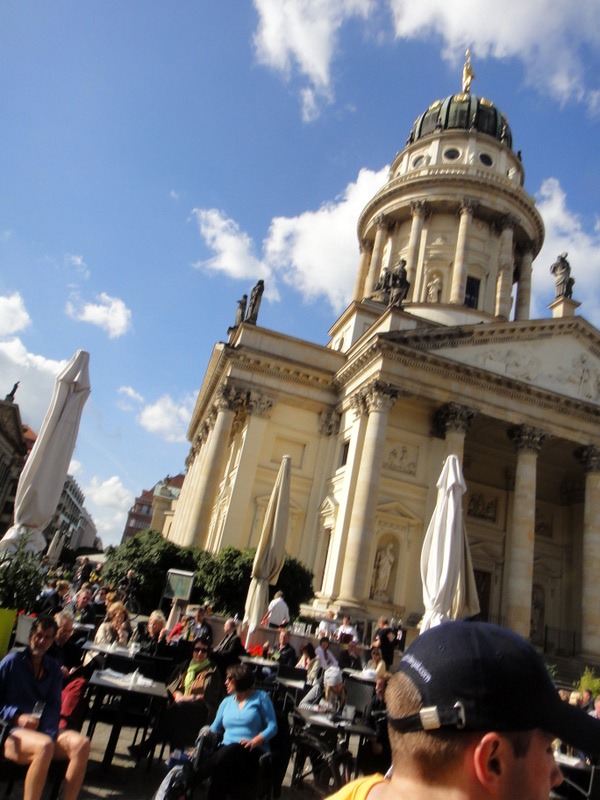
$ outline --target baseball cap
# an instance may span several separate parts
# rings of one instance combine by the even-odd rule
[[[403,718],[388,718],[392,727],[399,732],[447,729],[471,731],[521,731],[539,728],[568,744],[588,754],[600,754],[600,721],[562,700],[541,657],[529,642],[510,630],[488,623],[463,620],[443,623],[421,634],[405,652],[397,670],[409,677],[421,695],[422,705],[420,712]]]
[[[323,678],[325,686],[334,686],[339,684],[343,682],[343,676],[342,672],[339,668],[334,666],[330,666],[330,667],[326,669]]]

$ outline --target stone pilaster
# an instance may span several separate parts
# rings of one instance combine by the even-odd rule
[[[460,218],[457,239],[452,279],[450,298],[450,303],[464,306],[468,263],[467,259],[469,242],[469,234],[474,212],[478,204],[475,200],[466,200],[461,203],[459,211]]]
[[[586,474],[582,558],[583,565],[581,607],[582,626],[581,631],[582,652],[596,656],[600,654],[600,485],[600,447],[591,445],[577,449],[575,454],[583,465]]]
[[[369,555],[375,519],[389,413],[398,394],[397,390],[386,384],[375,382],[360,393],[356,407],[364,409],[368,415],[360,468],[350,520],[341,581],[339,601],[343,606],[361,605],[368,592]]]
[[[535,533],[535,513],[537,457],[547,435],[538,429],[525,425],[509,428],[508,435],[515,445],[517,453],[514,494],[509,543],[505,557],[507,574],[506,587],[505,622],[508,627],[527,638],[530,633]]]

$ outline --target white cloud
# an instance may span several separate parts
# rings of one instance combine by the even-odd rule
[[[216,254],[212,259],[194,265],[213,271],[222,272],[234,278],[266,277],[264,266],[253,254],[253,244],[251,239],[246,233],[242,232],[236,222],[228,218],[220,211],[216,209],[196,209],[191,212],[197,218],[200,234],[207,244]]]
[[[90,323],[97,326],[106,331],[110,339],[119,337],[130,331],[132,312],[121,299],[112,297],[106,293],[101,293],[97,298],[97,303],[88,302],[80,303],[76,297],[67,302],[66,311],[69,316],[77,321]]]
[[[259,62],[279,72],[289,81],[295,70],[308,80],[309,86],[301,91],[304,120],[309,121],[318,116],[320,103],[332,101],[331,78],[331,65],[337,47],[339,32],[344,23],[356,17],[366,19],[376,7],[374,0],[253,0],[259,16],[259,24],[254,39],[256,55]]]
[[[164,395],[155,402],[146,406],[139,414],[137,419],[143,429],[169,442],[184,442],[186,438],[186,433],[195,403],[195,395],[190,395],[177,404],[169,395]]]
[[[98,534],[103,541],[104,546],[113,545],[120,543],[128,512],[134,501],[135,495],[124,487],[119,477],[113,476],[105,480],[94,477],[83,489],[86,499],[85,503],[86,507],[91,514],[98,529]]]
[[[574,100],[584,103],[594,112],[600,107],[600,90],[594,62],[586,68],[585,62],[600,47],[600,4],[595,0],[579,0],[574,11],[572,0],[541,0],[534,2],[507,0],[502,5],[501,14],[496,0],[390,0],[386,3],[369,0],[254,0],[259,19],[254,41],[258,61],[280,73],[288,81],[296,72],[309,83],[300,90],[304,119],[308,121],[318,116],[320,104],[333,100],[331,66],[337,54],[340,31],[344,23],[357,18],[365,24],[385,31],[391,25],[397,39],[414,39],[441,42],[442,56],[458,67],[468,46],[476,58],[518,59],[525,67],[525,81],[562,102]]]
[[[240,230],[237,224],[216,210],[196,211],[197,216],[220,222],[210,227],[210,236],[206,236],[207,228],[199,227],[208,245],[217,251],[221,269],[231,277],[269,277],[272,283],[267,286],[268,300],[279,299],[273,281],[278,275],[301,293],[305,300],[310,301],[323,296],[338,313],[350,300],[359,254],[356,236],[356,221],[365,204],[385,182],[388,172],[387,166],[377,172],[366,169],[360,171],[356,180],[348,185],[340,196],[315,211],[307,211],[294,218],[277,217],[272,221],[268,235],[263,244],[263,258],[248,260],[247,253],[253,251],[253,244],[248,235]],[[227,259],[220,257],[226,251]]]
[[[67,360],[56,361],[29,352],[19,338],[15,337],[0,341],[0,374],[5,385],[10,388],[16,381],[20,382],[16,397],[23,423],[29,425],[34,431],[38,432],[49,405],[53,392],[56,375],[66,366]]]
[[[172,189],[169,193],[170,200],[171,199],[175,201],[179,201],[181,195],[179,191]]]
[[[583,303],[579,312],[596,325],[600,326],[600,231],[596,222],[591,233],[587,231],[581,218],[568,208],[567,197],[556,177],[545,180],[536,196],[539,211],[544,221],[546,232],[544,245],[534,264],[533,283],[534,292],[532,312],[532,316],[548,316],[547,304],[554,299],[554,289],[550,267],[560,253],[568,252],[568,259],[576,282],[573,291],[573,298]]]
[[[68,266],[73,268],[79,277],[89,279],[91,273],[82,255],[66,254],[65,257],[65,262]]]
[[[31,320],[21,296],[18,292],[11,295],[5,296],[0,296],[0,336],[4,336],[11,335],[24,330],[31,324]]]
[[[118,388],[118,393],[125,396],[125,397],[138,403],[142,403],[144,400],[143,396],[131,387],[129,386],[122,386]]]

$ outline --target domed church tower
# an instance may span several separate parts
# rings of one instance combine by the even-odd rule
[[[367,204],[357,224],[361,255],[353,296],[354,301],[372,300],[388,305],[391,299],[394,270],[404,261],[406,291],[401,302],[402,308],[422,319],[441,324],[449,324],[529,318],[532,263],[543,245],[544,227],[533,198],[523,189],[524,171],[519,153],[513,152],[511,131],[506,116],[487,99],[478,97],[469,91],[473,77],[468,50],[461,93],[434,102],[416,119],[404,149],[394,159],[387,182]],[[354,340],[345,337],[345,347]]]
[[[357,223],[361,251],[352,300],[332,326],[326,347],[259,326],[257,301],[244,318],[246,299],[241,300],[227,341],[216,344],[190,421],[187,472],[168,535],[175,542],[217,552],[228,546],[256,546],[282,456],[291,459],[291,492],[286,551],[314,572],[313,615],[347,612],[365,628],[380,615],[404,620],[410,635],[423,612],[423,590],[419,567],[423,539],[435,505],[438,479],[448,454],[460,458],[467,486],[463,506],[482,617],[503,623],[550,650],[564,645],[600,657],[600,337],[596,328],[575,313],[569,262],[563,253],[552,268],[559,280],[551,318],[529,319],[532,262],[542,246],[544,229],[533,199],[524,190],[524,170],[506,118],[490,101],[471,93],[472,71],[468,53],[461,92],[431,104],[415,121],[404,149],[394,159],[387,182],[366,205]]]

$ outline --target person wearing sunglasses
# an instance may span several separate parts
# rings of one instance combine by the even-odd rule
[[[204,638],[197,638],[193,643],[191,659],[179,665],[172,674],[168,682],[170,700],[154,728],[147,738],[138,744],[129,747],[129,752],[137,761],[149,755],[159,741],[167,741],[173,750],[182,749],[193,744],[198,731],[203,726],[213,721],[221,700],[225,694],[223,681],[216,664],[212,661],[210,643]]]

